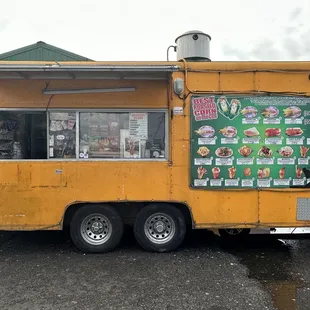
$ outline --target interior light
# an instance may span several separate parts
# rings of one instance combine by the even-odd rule
[[[103,88],[83,89],[46,89],[42,90],[42,92],[44,95],[48,95],[67,94],[81,94],[96,93],[100,93],[119,92],[132,92],[136,90],[136,88],[134,87],[119,87],[117,88]]]

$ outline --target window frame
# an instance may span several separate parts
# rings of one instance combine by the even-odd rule
[[[170,131],[170,127],[169,108],[164,108],[157,109],[152,108],[144,109],[129,108],[109,109],[105,108],[91,109],[83,108],[79,109],[69,108],[51,108],[47,109],[41,108],[35,108],[31,109],[27,108],[0,108],[0,112],[2,111],[13,112],[42,112],[46,113],[47,125],[46,131],[47,137],[47,158],[41,159],[0,159],[0,162],[59,162],[57,161],[66,162],[169,162],[170,154],[170,137],[169,135]],[[165,158],[141,158],[137,159],[133,158],[93,158],[83,159],[79,158],[79,147],[80,125],[79,127],[80,119],[80,113],[141,113],[145,112],[149,113],[154,112],[161,112],[165,114]],[[49,158],[49,129],[50,113],[57,113],[57,112],[61,113],[76,112],[76,158]]]
[[[47,111],[47,161],[62,161],[69,162],[73,161],[84,162],[123,162],[168,162],[170,154],[169,124],[168,109],[136,109],[130,108],[126,109],[122,108],[118,109],[76,109],[52,108]],[[87,159],[79,158],[80,131],[80,113],[142,113],[140,112],[153,113],[159,112],[164,113],[165,117],[165,157],[163,158],[103,158],[89,158]],[[50,113],[69,113],[76,112],[76,158],[49,158],[49,137],[50,139],[49,131]]]

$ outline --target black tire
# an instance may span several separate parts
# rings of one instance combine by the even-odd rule
[[[91,205],[86,205],[78,210],[74,215],[70,224],[70,235],[73,242],[77,248],[86,253],[103,253],[111,251],[117,247],[120,242],[123,235],[124,227],[123,221],[115,209],[109,205],[99,205],[93,204]],[[98,221],[91,220],[98,217]],[[96,240],[97,237],[102,240]],[[85,220],[89,217],[89,221]],[[98,231],[94,231],[95,229],[99,229]],[[92,226],[89,224],[93,222]]]
[[[239,239],[246,238],[250,233],[251,229],[248,229],[244,228],[239,231],[236,230],[238,229],[220,229],[218,230],[221,237],[229,239]]]
[[[170,252],[177,249],[183,241],[186,233],[186,224],[182,212],[175,207],[168,204],[159,204],[155,203],[147,206],[142,209],[137,216],[134,225],[134,234],[137,241],[144,250],[151,252]],[[159,224],[162,225],[163,232],[159,232],[155,230],[155,225],[159,230],[161,226],[156,226]],[[150,217],[154,217],[154,223],[151,224],[151,219],[146,227],[145,225],[150,218]],[[151,230],[155,234],[151,235]],[[168,237],[161,237],[166,236]]]

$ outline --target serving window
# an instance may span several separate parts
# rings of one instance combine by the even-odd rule
[[[149,111],[120,111],[114,112],[100,111],[96,112],[84,111],[20,111],[0,110],[0,160],[36,160],[53,159],[78,160],[102,159],[137,160],[141,159],[164,160],[168,158],[167,131],[167,112],[155,110]]]
[[[80,113],[79,118],[79,157],[83,159],[93,158],[128,159],[166,158],[167,154],[166,131],[166,112],[127,112],[113,113],[97,112],[91,113]]]
[[[49,137],[48,148],[48,157],[52,159],[78,159],[82,160],[93,159],[167,159],[167,113],[160,111],[153,111],[147,112],[133,111],[107,112],[103,111],[85,112],[66,112],[54,111],[49,113],[48,120],[49,124],[48,133]]]

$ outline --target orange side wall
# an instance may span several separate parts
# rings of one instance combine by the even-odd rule
[[[184,102],[174,94],[171,107],[185,105],[185,116],[176,116],[172,122],[172,134],[173,140],[172,165],[172,199],[178,201],[186,201],[192,208],[197,227],[246,227],[245,223],[250,227],[269,227],[310,226],[310,221],[296,221],[296,201],[298,197],[310,197],[310,191],[306,189],[296,190],[297,189],[251,191],[229,190],[220,191],[189,189],[190,177],[189,173],[190,151],[190,94]],[[224,64],[213,63],[204,65],[205,69],[197,64],[191,64],[187,75],[186,86],[193,94],[214,93],[237,93],[248,94],[260,91],[279,92],[300,92],[310,95],[309,72],[267,72],[272,69],[272,64],[263,72],[245,72],[254,66],[249,63],[247,69],[244,64],[240,63],[243,68],[238,68],[238,64],[234,64],[234,68],[230,68]],[[284,70],[290,65],[282,64],[282,70],[280,65],[275,71]],[[184,73],[175,73],[173,78],[180,77],[185,78]],[[224,70],[233,70],[237,72],[228,72]]]
[[[133,200],[169,200],[170,192],[170,176],[168,162],[100,161],[79,162],[51,161],[43,160],[41,161],[0,161],[0,229],[59,229],[66,207],[76,201],[110,201]],[[167,81],[100,81],[96,80],[88,81],[51,81],[49,88],[92,88],[126,86],[136,86],[136,92],[110,94],[106,93],[78,95],[54,95],[50,102],[49,109],[67,108],[82,109],[87,108],[104,109],[129,108],[168,109]],[[0,108],[40,108],[46,109],[50,96],[43,95],[41,91],[45,86],[45,81],[22,81],[8,80],[0,82]],[[56,170],[62,170],[61,174],[56,173]]]
[[[310,197],[308,190],[260,191],[226,191],[192,190],[189,186],[189,164],[190,160],[189,137],[190,133],[189,114],[190,96],[184,101],[171,92],[168,100],[167,81],[67,81],[51,81],[49,88],[67,88],[123,86],[137,86],[137,91],[133,93],[93,94],[81,95],[56,95],[51,99],[49,108],[109,108],[170,108],[184,105],[185,116],[176,116],[169,120],[170,132],[169,138],[170,148],[170,156],[168,162],[110,161],[90,161],[86,162],[74,161],[14,161],[0,162],[0,229],[59,229],[66,206],[75,201],[115,201],[130,200],[134,201],[155,200],[184,202],[191,208],[196,228],[211,227],[242,227],[307,226],[310,222],[296,221],[296,197]],[[266,72],[226,72],[228,64],[202,64],[198,69],[206,72],[187,72],[187,87],[194,92],[239,92],[248,93],[262,90],[283,92],[296,91],[310,93],[310,84],[307,72],[284,73]],[[41,95],[41,91],[45,86],[44,81],[12,81],[7,80],[0,83],[0,108],[46,108],[50,96]],[[173,73],[173,78],[185,76],[183,72]],[[200,65],[196,64],[190,69],[195,70]],[[250,69],[254,66],[249,63],[246,68]],[[62,170],[62,174],[57,174],[55,170]],[[213,70],[218,72],[207,72],[208,68]],[[281,64],[284,69],[289,65]]]

